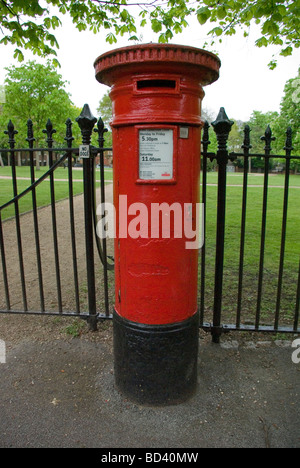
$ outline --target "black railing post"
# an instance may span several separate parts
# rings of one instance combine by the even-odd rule
[[[100,195],[101,205],[105,206],[106,201],[105,194],[105,183],[104,160],[104,145],[105,141],[104,134],[109,131],[105,127],[101,117],[98,121],[97,126],[93,131],[98,134],[98,141],[100,160]],[[105,311],[105,317],[109,317],[109,306],[108,283],[108,272],[107,249],[107,241],[105,235],[102,241],[102,249],[103,257],[102,261],[103,265],[104,285]],[[103,213],[103,217],[105,217],[105,213]]]
[[[202,154],[202,193],[203,215],[203,238],[204,240],[201,251],[201,269],[200,292],[200,326],[203,326],[204,322],[205,296],[205,281],[206,259],[206,207],[207,185],[207,158],[208,148],[211,143],[209,139],[209,130],[210,126],[208,122],[209,121],[205,121],[203,129],[202,146],[203,149]]]
[[[68,152],[68,168],[69,190],[69,205],[70,221],[71,239],[72,251],[73,265],[74,287],[75,296],[76,304],[76,311],[79,315],[80,311],[79,284],[78,273],[77,253],[76,244],[75,216],[74,213],[74,199],[73,182],[72,161],[73,163],[72,147],[74,139],[72,131],[72,122],[69,117],[66,122],[66,137],[63,139],[67,142]]]
[[[58,238],[57,225],[56,206],[55,187],[54,175],[53,171],[50,174],[50,195],[51,203],[52,223],[53,241],[55,261],[56,276],[57,294],[59,314],[63,312],[62,290],[61,285],[60,263],[59,254]],[[54,155],[53,148],[53,142],[54,144],[53,135],[58,132],[53,128],[52,122],[49,118],[46,125],[46,129],[43,130],[47,137],[46,141],[47,141],[49,160],[49,169],[53,167],[54,163],[53,156]]]
[[[214,343],[219,343],[222,332],[221,319],[223,280],[224,252],[225,238],[225,220],[226,198],[226,173],[229,156],[227,145],[228,137],[234,122],[229,120],[227,116],[224,108],[221,108],[216,121],[212,123],[218,142],[218,150],[216,156],[218,167],[218,194],[217,217],[216,257],[215,272],[214,306],[213,316],[212,337]]]
[[[278,330],[280,312],[281,300],[282,286],[284,265],[285,247],[286,238],[287,220],[288,210],[289,188],[290,164],[290,160],[291,154],[293,150],[292,139],[292,128],[288,127],[286,134],[286,141],[284,149],[286,153],[286,159],[284,192],[283,203],[283,214],[282,221],[281,240],[280,257],[278,279],[277,293],[276,306],[275,316],[274,329]]]
[[[37,265],[39,286],[40,296],[40,302],[41,312],[45,312],[45,303],[43,283],[42,262],[40,243],[39,229],[37,207],[37,203],[36,190],[34,187],[32,190],[32,198],[33,216],[35,239],[36,247]],[[27,122],[27,136],[26,140],[28,143],[30,149],[34,149],[33,148],[35,140],[33,132],[33,123],[30,118]],[[35,184],[34,158],[34,154],[31,150],[30,155],[30,164],[31,184]],[[35,159],[39,158],[38,152]]]
[[[94,196],[93,181],[94,162],[90,150],[90,156],[83,159],[84,194],[85,231],[86,251],[87,277],[88,295],[89,317],[88,322],[91,330],[96,332],[97,328],[96,295],[95,280],[94,247],[93,224],[93,194]],[[83,109],[80,116],[76,120],[80,128],[82,135],[82,144],[89,146],[91,142],[91,136],[97,120],[91,113],[89,106],[86,104]]]
[[[250,134],[251,130],[248,124],[244,129],[244,139],[242,147],[244,155],[243,187],[242,210],[241,228],[240,249],[239,272],[238,289],[237,308],[236,323],[236,327],[239,328],[241,324],[242,295],[243,291],[243,278],[244,260],[245,244],[246,224],[247,202],[248,179],[249,161],[249,152],[252,147],[250,139]]]
[[[276,138],[272,136],[272,132],[270,127],[269,124],[263,137],[262,135],[261,140],[265,142],[265,146],[264,175],[263,198],[261,232],[260,255],[259,267],[258,282],[257,304],[256,311],[255,328],[259,330],[260,323],[260,319],[262,296],[263,288],[264,266],[265,249],[266,231],[267,214],[268,196],[269,164],[272,149],[271,144]]]
[[[27,293],[26,290],[25,275],[23,254],[23,250],[21,230],[19,203],[16,199],[14,203],[15,209],[15,213],[16,229],[18,249],[19,261],[21,284],[24,310],[28,311]],[[15,199],[18,194],[18,189],[16,168],[15,157],[15,137],[18,133],[15,128],[11,120],[10,119],[7,129],[4,133],[8,135],[9,139],[10,152],[12,175],[12,179],[13,193]]]

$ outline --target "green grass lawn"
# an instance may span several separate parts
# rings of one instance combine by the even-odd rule
[[[16,167],[16,171],[17,177],[30,178],[30,168],[27,166],[23,166],[21,167]],[[60,167],[55,170],[55,179],[68,179],[68,169],[60,168]],[[82,180],[83,176],[83,168],[74,168],[72,172],[74,180]],[[11,177],[12,172],[11,171],[11,167],[4,166],[6,167],[0,167],[0,176]],[[39,171],[35,171],[35,175],[36,179],[40,178],[44,174],[50,169],[47,167],[41,167]],[[107,181],[112,180],[112,168],[105,168],[105,177]],[[96,168],[96,176],[97,180],[100,180],[100,169]]]
[[[68,169],[59,168],[55,170],[55,194],[56,202],[69,197],[69,189],[68,182],[64,181],[68,179]],[[49,177],[36,188],[38,207],[46,206],[50,204],[50,188]],[[13,191],[11,179],[0,179],[0,206],[13,198]],[[21,193],[30,185],[30,181],[22,180],[22,178],[30,178],[30,167],[16,167],[16,171],[18,180],[18,192]],[[73,170],[73,188],[74,196],[83,193],[83,170],[81,168]],[[21,214],[29,211],[32,209],[32,195],[28,194],[19,201],[19,210]],[[2,211],[2,221],[15,215],[14,205],[12,205]],[[0,176],[11,177],[11,167],[0,167]],[[105,180],[109,183],[112,179],[112,169],[108,168],[105,171]],[[35,172],[36,180],[46,173],[48,169],[47,167]],[[100,170],[96,168],[96,180],[100,182]]]
[[[50,191],[50,184],[48,179],[40,184],[36,189],[37,204],[39,208],[51,204]],[[0,192],[0,206],[13,198],[12,181],[2,179],[0,182],[1,191]],[[67,198],[69,195],[68,182],[59,182],[55,181],[55,196],[57,201]],[[19,200],[19,212],[24,213],[32,210],[32,195],[29,193]],[[14,203],[7,208],[2,211],[2,221],[15,215]],[[74,196],[83,192],[83,182],[73,183],[73,188]],[[23,180],[18,180],[18,188],[19,194],[28,187],[28,182]]]
[[[243,185],[243,173],[227,173],[227,177],[228,185]],[[284,187],[285,176],[281,174],[269,174],[269,186],[279,186]],[[248,174],[248,185],[263,185],[264,181],[264,177],[263,174]],[[209,172],[207,175],[207,184],[217,184],[218,176],[217,172]],[[290,175],[290,186],[295,186],[300,187],[300,175]]]

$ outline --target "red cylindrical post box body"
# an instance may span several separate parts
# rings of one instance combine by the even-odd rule
[[[99,81],[112,87],[113,117],[112,121],[114,162],[114,204],[116,212],[115,265],[115,279],[116,297],[114,323],[115,374],[118,387],[130,397],[140,402],[161,404],[182,401],[194,391],[197,378],[198,330],[197,297],[198,265],[198,247],[196,237],[200,184],[201,104],[204,94],[202,86],[214,82],[218,77],[220,62],[216,56],[208,52],[195,48],[171,45],[146,44],[111,51],[99,57],[95,62],[96,76]]]

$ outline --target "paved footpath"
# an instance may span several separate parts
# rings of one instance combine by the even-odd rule
[[[1,396],[0,403],[0,448],[25,447],[164,448],[168,448],[243,447],[300,448],[300,410],[299,406],[300,390],[300,364],[294,364],[291,358],[293,350],[290,341],[275,342],[270,337],[253,341],[243,341],[240,336],[225,335],[221,345],[212,344],[208,336],[200,333],[200,342],[197,392],[190,400],[177,406],[161,407],[143,407],[129,401],[115,389],[113,371],[112,324],[101,324],[97,333],[84,332],[79,338],[70,338],[64,333],[56,334],[57,327],[65,327],[65,322],[58,323],[53,319],[44,319],[44,329],[36,328],[34,340],[25,328],[23,337],[21,320],[18,316],[19,323],[17,340],[7,331],[7,363],[0,365]]]

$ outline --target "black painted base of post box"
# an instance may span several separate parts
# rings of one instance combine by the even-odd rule
[[[197,367],[199,332],[199,318],[198,314],[182,322],[168,325],[147,325],[135,323],[122,318],[115,311],[114,316],[114,354],[115,382],[118,389],[129,399],[140,404],[153,405],[168,405],[182,403],[192,396],[196,389],[197,383]]]

